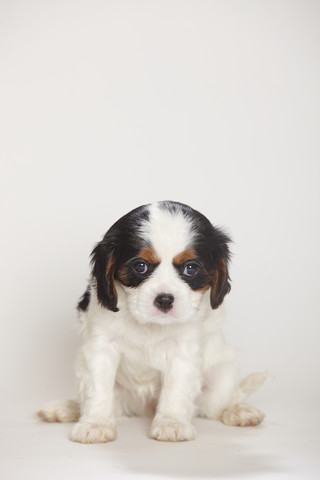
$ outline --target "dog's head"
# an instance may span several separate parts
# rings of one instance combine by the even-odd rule
[[[92,273],[96,280],[98,301],[101,305],[114,312],[118,311],[117,287],[124,288],[128,309],[139,323],[157,323],[162,324],[189,321],[195,318],[205,292],[210,291],[208,297],[213,310],[220,306],[225,296],[230,290],[230,281],[228,272],[229,252],[228,244],[230,240],[226,234],[211,224],[207,218],[190,207],[176,202],[166,201],[139,207],[125,215],[112,226],[101,242],[97,244],[92,253]]]

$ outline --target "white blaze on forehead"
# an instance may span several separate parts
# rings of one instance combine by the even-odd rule
[[[141,232],[147,242],[151,244],[158,256],[162,259],[168,259],[172,260],[173,257],[184,250],[191,245],[195,235],[192,228],[192,220],[185,217],[181,210],[177,209],[177,211],[173,212],[165,208],[161,208],[159,204],[155,203],[150,205],[149,210],[149,221],[146,222]]]

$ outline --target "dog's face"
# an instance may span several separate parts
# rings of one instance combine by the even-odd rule
[[[99,302],[105,307],[115,312],[119,310],[117,304],[117,282],[124,290],[129,311],[139,323],[153,323],[164,324],[176,322],[185,322],[196,319],[205,292],[209,291],[208,300],[212,308],[217,308],[222,302],[225,295],[230,289],[228,270],[229,252],[228,246],[229,238],[219,229],[215,227],[200,213],[185,205],[174,202],[161,202],[137,208],[123,217],[111,227],[103,239],[92,252],[93,274],[97,282],[97,294]]]

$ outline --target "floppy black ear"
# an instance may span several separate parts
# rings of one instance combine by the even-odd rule
[[[210,296],[210,300],[212,309],[218,308],[222,303],[226,294],[230,293],[231,287],[230,280],[228,270],[228,260],[222,257],[223,258],[218,259],[215,266],[213,270],[212,279],[211,291]]]
[[[114,250],[110,249],[104,241],[102,241],[96,245],[92,253],[92,259],[91,261],[93,266],[92,273],[97,282],[97,297],[101,305],[114,312],[120,311],[117,307],[117,294],[114,282],[114,276],[117,258]]]
[[[211,275],[211,289],[210,300],[212,309],[218,308],[222,303],[226,294],[230,293],[231,287],[228,266],[230,258],[229,244],[231,241],[230,237],[226,235],[224,231],[217,227],[212,226],[211,237],[212,246],[211,255],[212,266]]]

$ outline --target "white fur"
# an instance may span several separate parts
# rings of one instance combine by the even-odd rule
[[[150,210],[150,221],[145,223],[140,231],[153,247],[161,261],[151,277],[136,288],[130,288],[116,282],[119,312],[113,312],[101,306],[97,299],[95,283],[92,281],[91,298],[88,310],[82,316],[83,343],[77,366],[81,414],[77,403],[60,405],[48,404],[38,412],[42,419],[50,421],[74,421],[79,419],[72,432],[72,440],[85,443],[106,442],[116,437],[115,417],[122,415],[149,415],[154,416],[149,436],[158,440],[169,441],[181,441],[194,439],[195,433],[191,418],[196,415],[219,420],[232,425],[257,425],[263,418],[263,413],[242,403],[247,394],[253,392],[264,380],[267,374],[255,374],[240,384],[235,352],[222,338],[221,327],[224,314],[223,306],[216,310],[211,310],[208,290],[204,292],[194,291],[181,279],[172,264],[172,258],[191,244],[194,234],[193,225],[181,215],[172,215],[167,211],[162,211],[155,203]],[[154,306],[154,298],[161,293],[171,293],[174,297],[174,307],[165,314]]]

